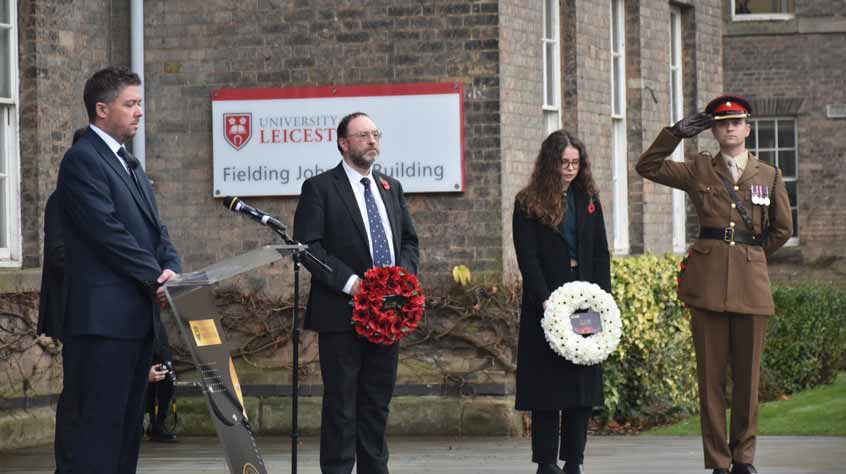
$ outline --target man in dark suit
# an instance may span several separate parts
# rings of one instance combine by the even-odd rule
[[[94,74],[85,84],[84,99],[90,122],[89,129],[66,154],[61,164],[57,186],[65,245],[65,313],[63,334],[64,394],[78,418],[73,424],[71,441],[72,473],[135,473],[142,429],[144,395],[152,357],[152,347],[159,305],[166,302],[161,286],[179,272],[180,263],[165,226],[160,222],[153,190],[145,173],[123,144],[135,135],[142,114],[139,76],[123,69],[107,68]]]
[[[304,264],[312,274],[311,291],[303,327],[318,332],[320,362],[324,389],[321,428],[320,463],[323,474],[350,474],[355,463],[359,474],[387,474],[388,451],[385,434],[390,401],[396,380],[399,345],[385,346],[370,343],[354,334],[351,322],[352,310],[349,299],[359,292],[361,278],[367,270],[375,266],[400,266],[413,273],[417,271],[419,256],[417,235],[399,181],[371,169],[380,152],[381,132],[366,114],[357,112],[343,118],[337,129],[338,148],[344,158],[338,166],[304,182],[294,221],[294,237],[307,245],[311,251],[334,271],[329,272],[305,259]]]
[[[58,340],[62,339],[64,320],[64,281],[65,263],[64,240],[62,234],[60,205],[57,192],[53,192],[48,198],[44,213],[44,240],[42,278],[36,336],[43,335]],[[69,444],[70,428],[74,422],[67,403],[67,397],[61,394],[58,401],[56,410],[57,414],[54,447],[56,473],[61,474],[69,471],[71,462]],[[74,132],[72,144],[74,144],[87,132],[87,128],[80,128]]]

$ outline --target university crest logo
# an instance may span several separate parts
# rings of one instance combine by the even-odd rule
[[[224,138],[234,149],[239,150],[247,144],[252,136],[251,117],[251,113],[227,113],[223,115],[224,127]]]

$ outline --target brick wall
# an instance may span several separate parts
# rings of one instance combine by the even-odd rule
[[[464,263],[478,271],[501,271],[502,245],[501,241],[498,45],[498,6],[496,1],[457,1],[422,4],[400,1],[339,4],[333,1],[293,2],[263,1],[247,4],[232,4],[194,0],[145,2],[148,148],[147,166],[152,177],[159,182],[159,205],[188,269],[197,268],[220,258],[252,248],[270,238],[261,230],[232,218],[210,194],[212,179],[210,90],[221,87],[282,87],[378,83],[457,82],[465,84],[466,192],[462,194],[411,195],[408,201],[420,235],[423,278],[429,283],[444,280],[455,263]],[[255,205],[291,221],[296,204],[293,198],[252,199]],[[270,289],[287,280],[287,265],[268,272]],[[383,154],[398,153],[402,150],[383,150]]]
[[[88,123],[82,100],[82,85],[91,71],[107,63],[112,49],[110,45],[110,1],[69,2],[55,1],[20,2],[19,10],[20,88],[20,113],[21,195],[23,235],[23,267],[40,266],[43,225],[43,209],[47,198],[54,188],[60,160],[69,146],[74,130]]]
[[[663,253],[673,251],[673,206],[672,189],[640,178],[632,169],[640,154],[649,147],[663,127],[670,123],[670,86],[669,82],[670,32],[670,5],[664,2],[641,2],[630,3],[627,26],[640,33],[628,41],[629,89],[629,174],[632,253],[644,252]],[[709,100],[722,93],[721,44],[721,13],[719,0],[678,2],[682,15],[682,55],[684,116],[703,109]],[[686,140],[682,145],[688,158],[704,150],[714,151],[717,146],[708,132],[694,139]],[[687,241],[693,240],[698,230],[694,209],[687,205]]]
[[[630,253],[649,251],[660,253],[672,250],[672,202],[670,189],[641,179],[633,169],[639,156],[652,142],[661,128],[669,124],[669,3],[655,0],[631,0],[626,2],[627,141],[628,164]],[[611,132],[610,7],[607,1],[591,0],[585,1],[567,0],[562,3],[564,46],[563,56],[564,126],[573,130],[584,140],[592,157],[594,176],[600,189],[605,213],[609,243],[614,239],[612,221],[615,205],[613,193]],[[683,40],[685,51],[685,113],[703,109],[708,100],[720,93],[722,88],[721,47],[721,12],[719,0],[677,2],[683,9]],[[695,153],[713,143],[709,135],[686,143],[686,153]]]
[[[724,64],[726,88],[760,103],[787,104],[792,102],[802,104],[795,112],[788,107],[775,107],[769,112],[760,111],[765,115],[795,116],[798,130],[798,200],[799,250],[804,262],[823,261],[841,257],[846,247],[846,199],[842,192],[846,182],[843,166],[846,161],[846,137],[843,133],[846,120],[826,118],[826,106],[832,104],[846,105],[846,88],[842,79],[846,74],[846,65],[841,58],[846,57],[846,28],[840,26],[825,34],[801,32],[819,30],[835,17],[844,15],[844,2],[833,0],[797,0],[797,30],[787,34],[761,32],[755,21],[748,26],[738,23],[732,25],[731,33],[724,38],[725,53]]]
[[[561,8],[563,26],[562,30],[564,57],[562,74],[564,90],[562,121],[564,128],[574,132],[585,144],[592,161],[593,176],[599,187],[607,226],[609,243],[613,241],[613,230],[610,224],[614,206],[611,180],[610,105],[611,89],[610,76],[610,5],[606,0],[589,0],[585,1],[565,0]]]
[[[500,4],[500,97],[501,103],[500,124],[502,156],[502,196],[501,205],[502,239],[504,267],[507,279],[519,274],[512,242],[512,221],[514,197],[528,183],[540,145],[545,137],[542,111],[543,101],[543,51],[542,46],[543,24],[543,3],[511,0],[502,0]]]

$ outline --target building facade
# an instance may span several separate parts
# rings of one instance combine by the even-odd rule
[[[779,166],[783,173],[793,209],[794,234],[784,250],[776,255],[776,275],[787,280],[801,278],[798,268],[821,279],[846,281],[846,267],[843,257],[846,246],[846,196],[841,192],[846,184],[846,135],[842,132],[846,126],[846,65],[841,59],[846,53],[846,3],[838,0],[801,0],[777,2],[724,0],[724,78],[726,89],[749,98],[753,107],[753,132],[747,144],[759,157]]]
[[[161,215],[188,271],[270,242],[270,235],[228,213],[212,195],[211,91],[218,88],[284,87],[455,82],[464,86],[464,192],[407,196],[421,242],[421,278],[430,289],[450,285],[452,267],[463,263],[476,273],[511,280],[518,274],[510,235],[514,195],[526,184],[541,143],[549,132],[562,127],[574,132],[587,144],[606,217],[609,241],[617,255],[683,251],[694,232],[684,196],[640,178],[633,169],[638,157],[663,127],[698,109],[723,91],[723,0],[440,0],[426,3],[401,0],[371,0],[359,2],[266,0],[248,2],[143,0],[143,53],[145,101],[145,168],[155,183]],[[31,321],[35,307],[18,297],[37,294],[42,257],[44,203],[55,186],[59,163],[75,129],[87,124],[81,95],[83,83],[93,71],[110,64],[131,65],[131,0],[0,0],[0,262],[0,311],[23,313]],[[8,401],[55,393],[57,384],[49,346],[39,345],[0,361],[0,398]],[[280,296],[290,292],[289,268],[280,264],[237,283],[243,291]],[[250,202],[290,223],[297,200],[289,198],[256,198]],[[708,133],[686,143],[675,159],[715,147]],[[810,212],[799,206],[800,219],[811,233]],[[812,173],[811,161],[801,161],[800,169]],[[800,122],[799,143],[807,139]],[[23,362],[27,370],[11,370]],[[402,151],[382,149],[383,155]]]

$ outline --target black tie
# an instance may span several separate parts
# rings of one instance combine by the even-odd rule
[[[117,155],[119,156],[125,161],[129,172],[134,182],[137,189],[142,196],[144,196],[140,183],[135,173],[135,170],[140,164],[138,160],[122,146],[118,149]]]

